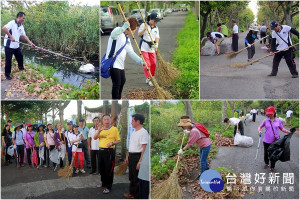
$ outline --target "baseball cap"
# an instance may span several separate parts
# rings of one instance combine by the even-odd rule
[[[79,127],[79,125],[75,124],[73,124],[73,127]]]
[[[267,109],[266,114],[269,115],[276,113],[275,112],[275,108],[273,106],[269,106]]]
[[[68,121],[67,124],[68,125],[73,125],[73,122],[72,121]]]
[[[85,121],[82,117],[79,121],[80,122],[84,122]]]
[[[26,127],[34,126],[30,123],[26,125],[28,126]]]
[[[6,121],[9,123],[11,123],[13,121],[10,119]]]
[[[271,30],[274,30],[275,28],[278,24],[278,22],[274,20],[270,23]]]
[[[161,20],[157,17],[157,13],[151,13],[150,16],[150,20],[154,20],[154,21],[158,22]]]

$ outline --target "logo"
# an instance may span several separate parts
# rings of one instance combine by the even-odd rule
[[[223,183],[222,178],[220,174],[220,173],[214,170],[209,169],[209,170],[204,171],[201,175],[199,179],[199,182],[201,186],[205,191],[210,192],[219,192],[223,190],[224,186],[224,181]]]

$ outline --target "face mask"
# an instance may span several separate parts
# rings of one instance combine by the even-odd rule
[[[184,132],[185,134],[189,134],[191,132],[189,130],[185,129]]]
[[[256,35],[254,34],[252,34],[252,38],[256,38]]]

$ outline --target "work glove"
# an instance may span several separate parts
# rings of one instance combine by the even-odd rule
[[[130,24],[128,22],[124,22],[123,27],[121,27],[125,30],[130,27]]]
[[[183,153],[183,149],[181,149],[178,151],[178,155],[182,155]]]
[[[141,65],[144,65],[143,59],[141,57],[140,60],[137,62]]]
[[[158,44],[156,43],[154,44],[152,44],[151,48],[158,49]]]
[[[247,45],[248,47],[252,47],[251,46],[248,42]]]
[[[293,133],[296,131],[296,127],[295,129],[294,127],[290,129],[290,132]]]
[[[191,133],[190,132],[189,130],[185,129],[184,128],[184,133],[187,134]]]
[[[15,150],[17,146],[16,145],[12,146],[14,147]]]

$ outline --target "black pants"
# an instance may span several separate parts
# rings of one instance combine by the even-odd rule
[[[138,174],[139,170],[136,170],[136,167],[138,163],[141,156],[141,153],[129,153],[128,163],[129,171],[129,176],[130,184],[129,193],[135,197],[136,198],[138,198],[139,193],[138,182]]]
[[[18,163],[23,164],[24,162],[24,145],[17,145],[17,150],[18,158],[15,159],[18,159]]]
[[[90,165],[91,163],[89,155],[89,152],[87,144],[87,140],[83,140],[82,142],[83,146],[82,150],[84,153],[84,158],[86,162],[87,165]]]
[[[112,187],[114,174],[115,160],[115,150],[112,148],[106,148],[104,149],[100,149],[99,152],[99,161],[100,171],[102,186],[108,189],[111,189]]]
[[[50,156],[49,158],[50,152],[51,150],[55,149],[55,145],[49,145],[49,150],[47,147],[47,156],[46,154],[47,158],[47,164],[49,168],[50,165]],[[53,167],[56,167],[56,163],[53,162]]]
[[[142,199],[149,199],[149,181],[144,181],[146,180],[139,179],[139,197],[137,198]]]
[[[235,34],[233,34],[232,39],[232,47],[233,51],[237,52],[238,50],[238,41],[239,37],[237,33]]]
[[[273,65],[271,74],[276,75],[277,75],[278,69],[279,64],[283,56],[285,58],[286,64],[287,64],[291,74],[294,75],[298,75],[298,72],[296,68],[296,64],[292,56],[292,51],[290,48],[289,50],[280,52],[274,55],[273,61]]]
[[[253,113],[252,116],[252,121],[255,122],[256,118],[256,113]]]
[[[268,151],[267,151],[269,146],[272,145],[264,142],[263,142],[264,148],[264,160],[265,164],[269,165],[269,160]],[[271,161],[271,166],[269,167],[274,168],[275,168],[275,162]]]
[[[244,130],[243,123],[241,120],[238,124],[240,134],[243,135],[244,135]],[[234,137],[236,134],[237,130],[237,126],[235,126],[234,129]]]
[[[23,56],[21,51],[20,48],[14,49],[7,47],[5,47],[5,76],[10,76],[11,72],[12,59],[13,55],[14,55],[18,63],[18,66],[20,70],[24,69],[23,62]]]
[[[29,149],[26,148],[27,157],[27,161],[30,166],[32,163],[31,154],[32,156],[32,149],[29,148]]]
[[[253,45],[250,46],[252,47],[247,48],[248,54],[248,59],[252,59],[255,53],[255,46]],[[248,46],[246,45],[245,45],[246,47]]]
[[[261,38],[262,38],[266,36],[266,32],[261,32]],[[262,42],[262,39],[260,42],[261,45],[263,41],[264,44],[266,43],[266,39],[265,37]]]
[[[119,69],[113,68],[110,70],[112,82],[112,99],[121,99],[122,95],[122,91],[125,83],[126,82],[125,71]]]
[[[93,173],[97,171],[97,160],[98,162],[98,170],[99,174],[100,172],[99,156],[99,150],[91,150],[91,163],[92,171]]]

